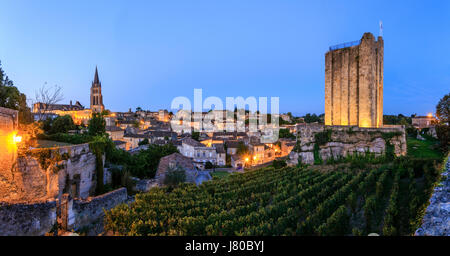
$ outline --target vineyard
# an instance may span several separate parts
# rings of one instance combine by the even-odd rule
[[[418,226],[426,208],[428,200],[439,175],[438,160],[411,159],[404,157],[367,171],[349,170],[322,172],[304,167],[286,167],[281,169],[265,168],[214,180],[198,186],[187,184],[174,188],[154,188],[148,193],[137,195],[135,202],[130,205],[122,205],[106,213],[105,220],[105,230],[117,235],[281,235],[366,235],[370,233],[376,233],[384,235],[411,235]]]

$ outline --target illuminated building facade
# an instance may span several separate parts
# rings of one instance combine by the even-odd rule
[[[325,125],[334,125],[368,127],[383,127],[383,73],[384,43],[381,35],[377,41],[371,33],[365,33],[361,40],[331,47],[325,56]]]
[[[39,121],[40,119],[44,120],[53,115],[63,116],[66,115],[70,115],[72,118],[75,124],[80,125],[82,124],[87,125],[89,120],[91,117],[93,112],[97,113],[101,113],[105,109],[103,104],[103,100],[101,88],[101,84],[98,73],[98,69],[96,67],[95,73],[90,92],[90,109],[86,109],[77,101],[73,105],[71,100],[70,104],[52,104],[46,107],[44,103],[38,102],[33,105],[33,112],[35,116],[34,120]]]

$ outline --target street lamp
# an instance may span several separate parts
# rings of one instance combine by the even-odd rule
[[[22,140],[22,136],[13,135],[13,139],[14,143],[20,143]]]

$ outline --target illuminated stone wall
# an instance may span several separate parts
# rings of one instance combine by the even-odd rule
[[[63,193],[68,193],[75,197],[84,199],[92,195],[95,190],[96,182],[95,176],[96,172],[96,156],[90,152],[89,144],[83,144],[79,145],[69,146],[49,149],[51,153],[51,157],[44,156],[51,163],[47,166],[43,166],[39,155],[42,154],[42,149],[34,149],[26,154],[19,156],[14,163],[14,167],[6,171],[2,171],[3,176],[0,182],[0,202],[32,202],[38,200],[43,200],[60,198]],[[55,160],[57,155],[64,159],[57,161]]]
[[[92,115],[92,111],[89,109],[83,109],[85,110],[69,111],[62,111],[58,110],[52,111],[50,112],[58,115],[60,116],[69,115],[70,115],[75,124],[80,125],[82,124],[87,125]]]
[[[16,192],[15,191],[12,181],[14,178],[14,169],[16,164],[17,154],[17,148],[13,140],[13,135],[17,129],[18,119],[18,112],[14,110],[9,109],[0,107],[0,199],[4,195]]]
[[[398,156],[405,156],[407,153],[407,148],[405,128],[402,126],[394,126],[378,128],[366,128],[354,126],[326,126],[319,124],[306,124],[298,127],[298,144],[295,149],[291,151],[289,156],[291,164],[296,164],[300,160],[306,164],[313,164],[319,156],[321,160],[326,161],[331,158],[335,159],[344,158],[350,155],[359,154],[365,155],[368,152],[377,156],[381,156],[386,153],[387,143],[394,148],[392,153]],[[317,148],[316,134],[325,132],[331,134],[327,142]]]
[[[327,52],[325,56],[325,125],[354,125],[362,127],[383,127],[383,61],[384,43],[382,37],[378,37],[377,42],[371,33],[365,33],[358,45],[338,49]]]

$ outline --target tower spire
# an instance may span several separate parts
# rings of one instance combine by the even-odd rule
[[[96,68],[95,72],[94,83],[93,81],[94,85],[99,85],[100,83],[99,79],[97,65]]]
[[[102,90],[101,85],[98,74],[98,69],[96,65],[94,80],[92,83],[91,92],[91,103],[90,105],[93,112],[101,113],[104,109],[102,93],[101,90]]]

